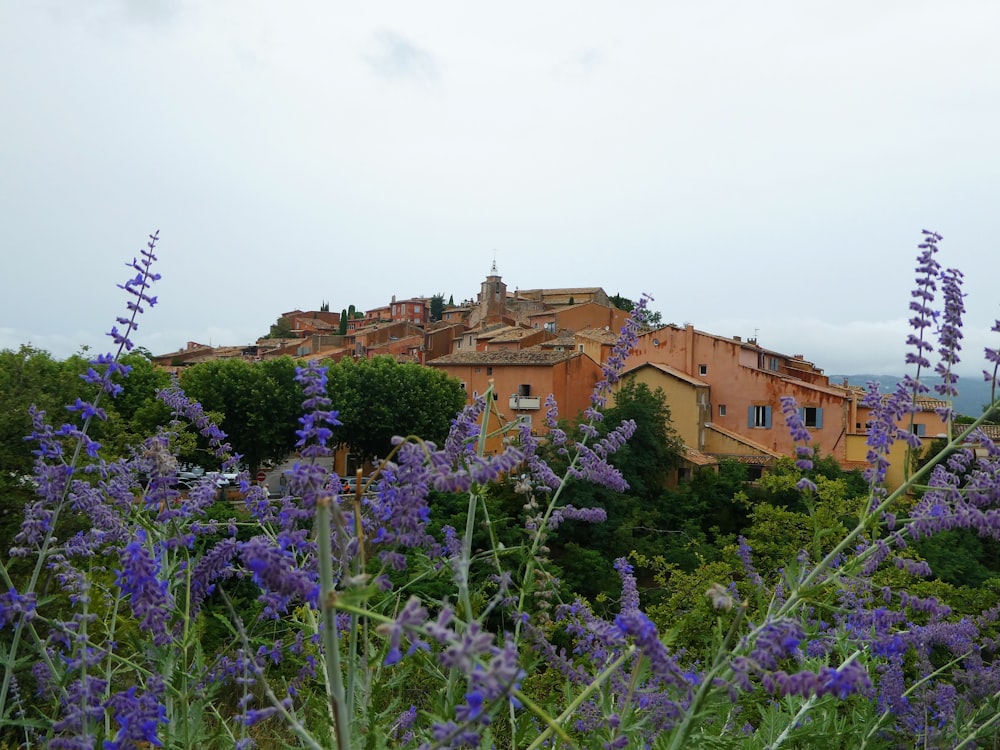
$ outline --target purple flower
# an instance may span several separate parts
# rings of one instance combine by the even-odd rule
[[[401,641],[404,636],[410,640],[411,644],[408,654],[413,653],[417,648],[427,650],[430,646],[419,636],[419,629],[427,621],[428,613],[417,597],[413,596],[407,602],[394,621],[379,627],[379,632],[388,636],[389,648],[384,664],[388,666],[398,663],[403,657],[401,649]]]
[[[146,530],[138,529],[132,542],[126,545],[120,556],[121,569],[115,571],[116,581],[124,597],[129,597],[130,605],[142,629],[152,635],[153,642],[157,645],[164,645],[169,642],[168,622],[174,605],[173,597],[169,589],[169,581],[160,579],[161,565],[150,548],[157,545],[147,543]]]
[[[166,710],[163,700],[165,689],[161,678],[154,674],[149,677],[144,691],[139,692],[136,685],[115,694],[107,701],[107,707],[120,727],[113,741],[104,741],[103,746],[104,750],[123,750],[136,747],[141,743],[146,743],[159,748],[162,744],[158,736],[158,726],[167,722]]]
[[[330,410],[330,399],[326,396],[327,386],[327,368],[314,360],[310,360],[305,367],[296,368],[296,381],[301,385],[307,397],[303,403],[304,415],[298,419],[302,427],[295,432],[299,439],[296,444],[300,450],[301,455],[308,457],[329,456],[333,451],[327,445],[333,435],[331,428],[340,424],[337,412]]]
[[[284,613],[293,602],[298,601],[316,606],[319,587],[316,573],[302,568],[289,550],[278,548],[266,538],[261,536],[256,536],[241,545],[240,556],[245,566],[252,574],[254,582],[263,589],[260,599],[265,605],[264,616],[277,617]]]

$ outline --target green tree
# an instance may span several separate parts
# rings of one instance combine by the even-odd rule
[[[330,367],[328,391],[342,424],[334,429],[334,439],[362,458],[385,457],[391,449],[391,439],[395,436],[417,435],[429,440],[443,441],[456,414],[465,405],[465,393],[459,381],[438,370],[411,363],[399,363],[390,356],[356,361],[346,357]]]
[[[345,335],[347,331],[348,317],[347,312],[347,308],[342,309],[339,323],[338,331],[338,335]]]
[[[591,597],[603,594],[615,597],[619,579],[612,566],[615,559],[636,551],[648,554],[660,554],[667,544],[686,545],[691,540],[687,531],[691,520],[671,518],[672,506],[664,500],[666,482],[678,464],[683,446],[672,425],[671,414],[664,392],[629,378],[619,388],[614,406],[606,409],[598,430],[600,436],[605,435],[626,420],[633,419],[637,427],[629,442],[611,457],[611,463],[620,470],[629,487],[625,492],[617,492],[585,482],[574,482],[569,496],[576,507],[602,507],[607,513],[607,522],[596,524],[569,521],[562,525],[550,545],[554,562],[561,570],[561,578],[576,593]],[[560,465],[557,454],[549,460],[555,467]],[[584,556],[578,553],[581,548],[597,553]]]
[[[662,326],[662,314],[658,311],[654,311],[649,309],[645,309],[637,316],[637,320],[640,326],[654,328]],[[619,294],[615,294],[609,298],[612,304],[619,309],[631,313],[635,310],[635,305],[634,301]]]
[[[434,322],[442,320],[445,304],[443,294],[434,294],[430,300],[430,320]]]
[[[269,339],[282,338],[290,338],[294,336],[294,332],[291,328],[289,320],[284,317],[279,317],[276,321],[276,323],[271,325],[269,332],[261,338]]]
[[[220,427],[227,435],[234,450],[240,454],[252,473],[264,462],[281,460],[293,450],[297,438],[295,434],[301,412],[302,392],[295,380],[295,364],[288,356],[256,363],[235,359],[219,360],[196,364],[182,372],[181,386],[189,396],[199,401],[205,409],[222,415]]]

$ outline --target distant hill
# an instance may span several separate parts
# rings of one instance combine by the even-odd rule
[[[970,376],[962,376],[956,385],[960,393],[954,400],[954,408],[956,413],[968,416],[977,417],[982,414],[985,406],[989,403],[991,394],[990,384],[980,377]],[[850,385],[865,386],[871,381],[876,381],[880,383],[880,390],[887,392],[893,391],[903,376],[885,375],[857,374],[855,375],[830,375],[829,379],[831,384],[841,384],[846,380]],[[937,377],[922,379],[932,389],[935,384],[941,382]],[[933,391],[931,395],[937,395]]]

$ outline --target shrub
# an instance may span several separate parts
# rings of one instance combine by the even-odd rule
[[[572,478],[624,491],[622,476],[607,460],[635,430],[628,419],[609,433],[597,429],[608,393],[619,377],[647,301],[639,301],[608,362],[575,441],[558,426],[556,404],[547,403],[547,444],[566,460],[559,477],[541,457],[539,440],[526,428],[512,432],[500,455],[483,456],[486,395],[457,415],[444,445],[400,437],[366,489],[343,497],[339,478],[320,467],[338,419],[327,395],[326,370],[314,361],[296,369],[305,400],[296,439],[301,459],[288,474],[287,495],[274,501],[242,478],[243,508],[219,519],[211,479],[182,494],[177,485],[176,435],[182,421],[195,425],[224,467],[237,464],[217,426],[174,384],[159,393],[179,421],[139,443],[126,459],[106,460],[89,430],[105,414],[99,402],[118,393],[137,315],[153,305],[155,234],[123,287],[131,296],[128,313],[110,333],[119,352],[97,357],[84,377],[96,396],[70,405],[72,420],[55,428],[43,412],[33,412],[36,490],[11,552],[20,567],[2,561],[0,718],[7,742],[56,748],[241,747],[296,744],[310,748],[449,747],[809,747],[996,746],[1000,673],[995,665],[996,587],[963,602],[987,607],[977,615],[957,615],[924,585],[928,566],[908,550],[912,541],[960,528],[994,540],[1000,533],[1000,452],[974,421],[892,493],[882,487],[889,448],[897,440],[920,446],[904,425],[936,345],[943,397],[953,393],[961,330],[961,274],[937,266],[937,234],[922,243],[912,312],[915,375],[887,399],[872,385],[867,398],[876,415],[869,437],[868,494],[850,517],[836,508],[843,535],[806,546],[772,574],[758,572],[746,539],[698,572],[661,565],[661,583],[670,590],[651,619],[643,610],[631,565],[623,558],[612,563],[623,589],[611,616],[598,616],[584,600],[560,602],[547,547],[564,520],[600,522],[603,510],[570,505]],[[489,520],[491,486],[511,475],[525,512],[521,537],[498,539]],[[431,525],[431,493],[465,497],[464,528]],[[813,458],[795,403],[785,401],[785,420],[799,444],[797,468],[809,473]],[[793,486],[808,510],[822,488],[806,475]],[[994,381],[1000,354],[987,351]],[[933,308],[939,285],[944,304]]]

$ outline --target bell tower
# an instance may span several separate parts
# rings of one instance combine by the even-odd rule
[[[483,321],[502,318],[506,312],[507,287],[500,276],[494,259],[490,272],[486,279],[481,285],[481,291],[479,296],[480,318]]]

